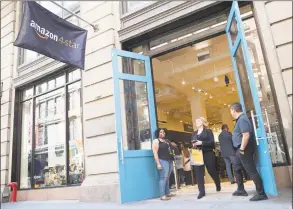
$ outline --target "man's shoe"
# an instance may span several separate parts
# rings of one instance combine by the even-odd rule
[[[199,199],[200,199],[204,197],[205,195],[205,193],[199,193],[198,197],[196,198]]]
[[[217,192],[220,192],[221,190],[221,186],[217,186],[216,189]]]
[[[170,197],[164,196],[160,198],[160,200],[165,201],[167,201],[171,199]]]
[[[236,196],[248,196],[248,193],[244,190],[237,190],[231,195]]]
[[[237,182],[233,181],[232,180],[231,184],[235,184]]]
[[[177,195],[171,193],[165,196],[169,197],[173,197]]]
[[[254,195],[250,200],[251,201],[255,201],[268,200],[268,198],[266,194],[265,193],[261,194],[258,193]]]

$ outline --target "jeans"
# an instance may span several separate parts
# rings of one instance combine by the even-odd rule
[[[232,162],[238,187],[239,190],[244,190],[243,178],[242,171],[243,167],[245,170],[252,179],[256,187],[257,193],[260,194],[264,194],[263,182],[262,181],[259,174],[258,173],[255,164],[254,165],[253,153],[251,153],[245,152],[244,155],[240,154],[239,149],[237,149],[236,154],[237,155],[232,157],[233,161]]]
[[[167,195],[171,193],[170,192],[169,181],[173,166],[172,161],[161,160],[161,159],[159,160],[162,167],[162,168],[159,172],[160,177],[159,184],[160,196],[162,197]]]
[[[234,182],[234,175],[233,177],[232,169],[231,164],[232,166],[231,162],[230,157],[226,157],[222,158],[224,159],[226,167],[226,169],[229,179],[231,183]]]

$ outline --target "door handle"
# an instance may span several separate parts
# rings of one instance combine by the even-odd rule
[[[253,111],[254,110],[251,110],[251,114],[253,126],[254,131],[255,135],[255,137],[257,145],[259,145],[258,139],[260,138],[257,137],[257,133],[255,121],[255,117]]]
[[[266,107],[264,110],[265,112],[266,120],[268,128],[269,134],[270,135],[266,138],[272,138],[272,136],[270,124],[267,112],[267,111]]]
[[[123,137],[120,137],[120,147],[121,159],[120,159],[122,164],[124,164],[124,156],[123,143]]]

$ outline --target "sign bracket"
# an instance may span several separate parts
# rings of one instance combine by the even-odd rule
[[[68,12],[74,16],[78,18],[88,24],[93,27],[95,33],[96,32],[99,30],[98,25],[93,25],[95,24],[90,23],[81,17],[77,15],[69,10],[65,8],[59,4],[53,1],[51,1],[52,3],[59,7]]]

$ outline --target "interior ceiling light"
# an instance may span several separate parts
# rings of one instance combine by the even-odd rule
[[[213,99],[211,98],[213,98],[211,94],[209,98]]]
[[[205,91],[205,95],[208,95],[207,91],[206,93]]]
[[[201,92],[201,89],[198,89],[198,92]]]
[[[192,89],[195,90],[195,88],[196,87],[192,86]]]
[[[185,85],[186,84],[185,80],[182,80],[182,85]]]
[[[214,78],[214,82],[218,82],[219,81],[218,77],[215,76]]]

